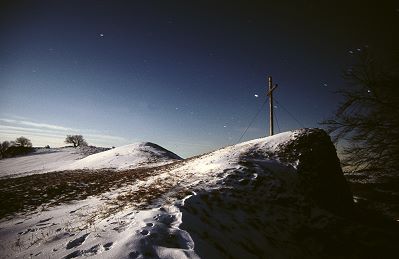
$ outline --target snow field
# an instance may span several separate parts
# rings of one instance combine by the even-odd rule
[[[294,138],[291,131],[267,138],[259,139],[224,148],[202,156],[166,166],[153,168],[148,177],[102,194],[69,204],[40,210],[0,222],[0,233],[3,243],[3,252],[0,257],[30,257],[73,258],[90,256],[102,258],[198,258],[205,255],[212,256],[225,256],[224,249],[230,249],[251,259],[251,254],[243,253],[240,235],[244,235],[248,239],[257,235],[256,228],[248,228],[248,222],[256,222],[255,218],[265,218],[262,211],[246,217],[246,211],[240,208],[232,209],[238,204],[251,206],[255,210],[263,200],[265,193],[280,200],[282,185],[291,185],[290,181],[284,181],[295,174],[295,165],[280,163],[277,156],[258,160],[251,158],[253,151],[266,157],[277,150],[279,145]],[[118,159],[117,153],[125,157],[133,154],[131,146],[121,149],[115,149],[93,155],[84,160],[85,165],[91,165],[99,161],[103,161],[105,165],[122,164],[123,169],[124,159]],[[263,227],[276,224],[283,228],[298,222],[278,221],[292,211],[282,208],[278,216],[268,215],[259,225]],[[217,248],[203,238],[208,235],[220,238],[220,243],[227,248]],[[268,182],[256,192],[248,196],[249,190],[255,188],[258,180],[267,178]],[[234,235],[227,237],[222,234],[230,228]],[[276,238],[283,241],[289,239],[289,235],[285,234]],[[273,243],[269,241],[271,254],[277,249]],[[133,161],[140,163],[148,158],[140,157]],[[252,169],[245,166],[242,162],[252,162]],[[288,192],[287,196],[296,199],[295,192]],[[279,172],[277,177],[273,172]],[[136,145],[133,150],[138,150]]]

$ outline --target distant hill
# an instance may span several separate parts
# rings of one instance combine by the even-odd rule
[[[91,155],[76,161],[69,165],[58,168],[58,170],[94,169],[114,169],[118,170],[129,169],[140,167],[151,167],[158,166],[173,162],[182,159],[182,158],[168,150],[167,150],[160,146],[149,142],[142,142],[140,143],[130,144],[99,153]]]
[[[43,173],[55,171],[85,169],[110,169],[114,170],[129,169],[140,167],[158,166],[183,159],[182,158],[158,145],[148,142],[142,142],[110,149],[91,146],[86,146],[75,148],[71,147],[57,148],[35,148],[34,151],[26,155],[0,160],[0,177],[18,177],[32,174]]]
[[[8,158],[0,160],[0,177],[16,177],[40,173],[44,173],[54,171],[61,167],[92,154],[98,153],[109,149],[90,146],[82,147],[75,148],[71,147],[53,148],[34,148],[33,152],[29,153],[25,155],[12,158]]]

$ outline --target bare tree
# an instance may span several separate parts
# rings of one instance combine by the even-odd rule
[[[22,136],[18,138],[14,141],[14,142],[16,146],[25,147],[32,147],[32,143],[31,142],[28,138]]]
[[[66,140],[65,138],[65,143],[69,144],[73,144],[74,147],[82,146],[86,146],[88,145],[86,141],[85,140],[82,135],[67,135]]]
[[[4,142],[0,142],[0,158],[6,157],[5,156],[7,150],[10,146],[10,142],[8,141],[2,141]]]
[[[377,64],[377,61],[365,52],[361,57],[359,64],[355,66],[346,73],[345,78],[350,83],[347,87],[337,92],[343,96],[344,101],[339,105],[333,118],[322,122],[327,128],[328,132],[333,134],[333,140],[343,146],[343,165],[348,166],[351,170],[367,172],[388,172],[399,173],[399,65],[398,59],[383,62],[383,64]]]

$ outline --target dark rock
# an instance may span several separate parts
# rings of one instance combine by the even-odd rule
[[[347,216],[351,215],[353,211],[353,198],[348,184],[344,176],[337,156],[335,147],[327,133],[321,129],[302,129],[294,131],[295,139],[287,143],[280,144],[281,152],[279,156],[292,161],[299,160],[297,169],[300,179],[300,186],[307,197],[312,199],[320,207],[338,215]]]

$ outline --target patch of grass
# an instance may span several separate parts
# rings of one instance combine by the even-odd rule
[[[135,190],[126,191],[121,193],[116,198],[106,202],[106,206],[101,210],[96,213],[98,218],[105,218],[122,210],[127,207],[134,207],[137,209],[146,209],[150,208],[156,204],[156,201],[160,199],[167,203],[176,200],[180,200],[193,193],[183,186],[175,185],[178,178],[176,175],[168,174],[159,178],[155,177],[151,182],[136,186]],[[167,172],[171,170],[171,168],[163,168],[163,172]]]
[[[53,206],[77,200],[81,200],[91,196],[99,195],[113,189],[128,185],[140,180],[142,181],[151,176],[157,175],[173,168],[176,163],[153,168],[140,168],[122,171],[100,170],[81,170],[54,172],[32,175],[16,178],[0,179],[0,219],[18,212],[25,212],[33,210],[42,205]],[[158,197],[164,188],[154,188],[147,190],[141,190],[136,194],[128,194],[122,195],[119,199],[123,200],[130,199],[142,202],[147,201],[151,198]]]

